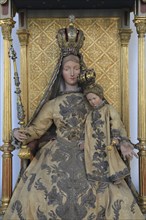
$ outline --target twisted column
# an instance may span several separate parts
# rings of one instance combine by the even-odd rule
[[[146,163],[146,77],[145,50],[146,52],[145,43],[146,23],[146,17],[135,17],[134,21],[136,28],[138,36],[138,130],[139,150],[139,204],[141,207],[143,212],[146,213],[146,171],[145,167]]]
[[[13,29],[15,23],[12,18],[8,18],[0,20],[0,25],[2,28],[3,41],[4,49],[4,78],[3,105],[3,140],[4,144],[0,148],[1,151],[3,151],[2,160],[2,205],[0,208],[0,213],[4,213],[8,205],[12,192],[12,153],[13,149],[14,149],[10,142],[10,133],[12,129],[12,117],[11,112],[12,114],[11,105],[11,76],[10,59],[8,54],[11,42],[11,35],[12,27]]]

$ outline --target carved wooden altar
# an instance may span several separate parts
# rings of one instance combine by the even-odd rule
[[[75,26],[83,30],[85,37],[85,42],[82,51],[84,60],[88,67],[94,68],[97,74],[97,81],[104,87],[106,99],[114,105],[121,115],[129,136],[129,104],[128,53],[128,46],[131,34],[131,30],[129,24],[129,16],[131,9],[135,15],[134,21],[138,36],[138,129],[139,151],[139,181],[140,185],[139,192],[139,203],[144,213],[146,212],[146,173],[145,169],[146,161],[146,73],[144,53],[146,49],[144,41],[146,30],[146,7],[145,3],[140,1],[133,1],[132,5],[125,5],[125,9],[121,4],[122,8],[108,9],[105,0],[105,6],[102,6],[100,0],[98,6],[94,6],[89,10],[83,7],[79,11],[75,9],[70,11],[76,16]],[[12,127],[11,123],[12,119],[11,110],[11,85],[10,62],[8,52],[11,42],[11,33],[12,29],[15,24],[13,18],[15,14],[15,5],[19,16],[19,28],[17,32],[20,44],[21,80],[22,99],[26,115],[26,122],[29,120],[37,105],[50,79],[59,54],[59,49],[56,40],[56,34],[59,29],[68,25],[68,15],[62,10],[44,10],[43,7],[39,10],[30,10],[28,6],[24,4],[26,9],[21,8],[17,1],[6,0],[1,2],[0,9],[1,18],[0,23],[2,30],[4,49],[4,106],[3,140],[4,144],[0,149],[3,153],[2,157],[3,161],[2,200],[1,213],[5,212],[12,194],[12,155],[13,147],[10,142],[10,134]],[[28,1],[20,1],[23,3]]]

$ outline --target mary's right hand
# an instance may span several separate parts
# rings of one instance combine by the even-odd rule
[[[13,135],[18,141],[22,142],[26,140],[27,138],[26,130],[24,129],[14,129],[13,131]]]

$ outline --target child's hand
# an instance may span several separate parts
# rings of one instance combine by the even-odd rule
[[[123,140],[120,144],[120,149],[123,156],[124,160],[129,159],[131,160],[131,158],[132,160],[134,155],[137,159],[138,157],[137,153],[135,153],[133,149],[134,149],[132,144],[128,142],[124,141]]]

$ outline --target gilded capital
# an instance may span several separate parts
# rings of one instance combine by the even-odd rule
[[[0,21],[0,25],[2,28],[3,39],[10,40],[11,40],[11,34],[12,28],[13,28],[15,23],[17,23],[11,18],[7,18],[5,19],[1,19]]]
[[[28,44],[28,40],[29,34],[28,30],[24,29],[19,29],[17,32],[17,33],[19,40],[21,46],[26,46]]]
[[[138,37],[145,37],[146,29],[146,17],[136,17],[134,20],[134,21],[138,35]]]
[[[119,32],[121,41],[121,45],[124,46],[128,46],[132,31],[131,29],[123,29],[125,28],[119,30]]]

